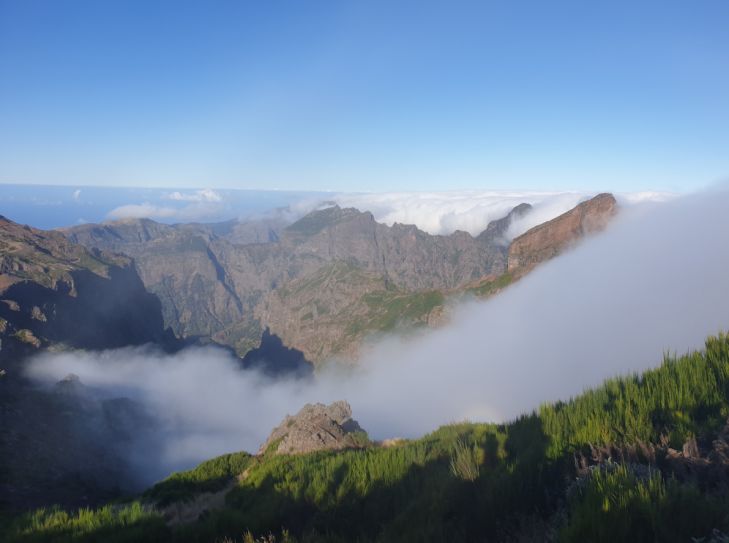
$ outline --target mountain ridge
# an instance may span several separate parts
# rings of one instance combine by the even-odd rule
[[[126,221],[117,228],[114,223],[78,226],[62,230],[69,239],[87,246],[125,252],[132,258],[147,288],[162,300],[166,323],[180,336],[207,336],[222,344],[232,346],[241,356],[258,345],[267,326],[289,346],[302,350],[307,358],[317,363],[337,353],[353,355],[364,338],[378,319],[372,312],[372,294],[379,293],[387,299],[427,291],[443,291],[459,288],[481,277],[502,273],[507,266],[507,245],[502,238],[512,220],[529,212],[532,206],[524,204],[474,237],[463,231],[446,236],[430,235],[414,226],[397,224],[390,226],[377,223],[371,213],[334,205],[312,212],[278,231],[262,242],[239,244],[225,236],[225,229],[211,225],[150,226],[149,221],[137,222],[138,234],[128,232],[136,223]],[[333,274],[338,280],[329,282],[328,294],[313,299],[296,286],[313,284]],[[410,319],[409,325],[420,326],[428,322],[427,312]]]

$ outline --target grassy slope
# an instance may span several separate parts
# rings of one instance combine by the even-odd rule
[[[691,436],[710,441],[729,416],[729,335],[708,338],[705,350],[677,358],[667,357],[659,368],[637,375],[615,379],[570,401],[542,406],[538,411],[505,425],[465,424],[446,426],[423,438],[393,447],[305,455],[253,458],[243,455],[235,461],[215,459],[187,473],[175,475],[150,491],[149,497],[176,499],[190,490],[179,482],[217,483],[245,468],[247,474],[227,496],[227,508],[210,513],[195,524],[165,534],[170,540],[211,542],[227,536],[240,539],[247,528],[256,534],[278,532],[285,527],[302,540],[352,541],[501,540],[538,533],[537,540],[550,533],[564,541],[689,541],[729,527],[729,501],[725,494],[712,494],[653,472],[641,479],[625,468],[596,473],[575,491],[573,453],[593,444],[623,444],[638,440],[656,442],[664,435],[677,446]],[[47,522],[39,511],[13,521],[6,535],[9,541],[56,541],[58,534],[78,533],[77,540],[94,540],[115,525],[115,540],[137,540],[139,526],[146,526],[160,538],[159,518],[142,511],[137,520],[124,523],[105,510]],[[455,473],[451,465],[454,450],[468,450],[478,476],[472,481]]]

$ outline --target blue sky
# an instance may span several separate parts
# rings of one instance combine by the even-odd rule
[[[247,188],[353,191],[470,189],[692,190],[729,176],[729,3],[725,1],[595,2],[429,2],[127,1],[0,0],[0,179],[1,183],[125,186]]]

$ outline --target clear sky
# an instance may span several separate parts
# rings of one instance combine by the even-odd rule
[[[72,1],[0,0],[0,182],[87,185],[306,189],[343,191],[430,190],[494,188],[647,190],[690,190],[729,176],[729,2],[722,0],[574,2],[540,1],[467,2],[325,1]]]

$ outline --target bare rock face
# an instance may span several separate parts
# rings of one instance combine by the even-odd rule
[[[327,406],[321,403],[307,404],[294,416],[287,415],[280,425],[273,430],[269,437],[259,450],[259,454],[269,453],[282,454],[291,454],[306,453],[321,450],[337,450],[362,447],[366,441],[366,435],[357,422],[353,419],[350,405],[345,401],[337,401]]]
[[[336,355],[352,358],[369,333],[387,332],[396,326],[423,326],[428,322],[431,310],[442,303],[442,292],[459,288],[485,276],[506,272],[508,244],[504,234],[513,219],[528,213],[532,206],[523,203],[502,219],[495,221],[478,237],[459,231],[447,236],[429,234],[411,225],[377,223],[371,213],[335,206],[313,211],[287,227],[269,223],[232,221],[210,225],[163,225],[147,220],[121,221],[100,225],[84,225],[62,230],[69,240],[92,249],[121,252],[130,256],[146,288],[161,300],[165,325],[182,338],[206,337],[235,349],[241,357],[258,346],[266,329],[316,364]]]
[[[535,227],[518,237],[514,239],[509,249],[508,260],[508,272],[525,273],[538,264],[554,257],[571,247],[586,235],[603,230],[617,211],[617,205],[614,196],[608,193],[598,195],[591,199],[580,204],[571,210],[547,222]]]

